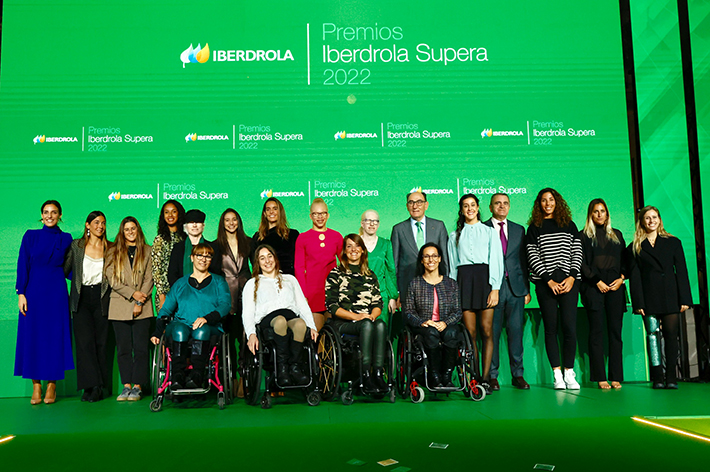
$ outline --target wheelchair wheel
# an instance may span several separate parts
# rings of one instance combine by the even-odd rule
[[[260,403],[262,409],[270,409],[272,405],[272,400],[270,396],[268,395],[264,395],[266,396],[263,396]]]
[[[243,357],[244,365],[242,375],[243,380],[244,398],[249,405],[258,405],[260,401],[263,359],[263,351],[259,348],[255,354],[252,354],[245,344]]]
[[[325,325],[321,330],[317,339],[317,352],[319,367],[318,383],[323,399],[327,401],[332,400],[339,390],[342,373],[342,351],[340,345],[339,336],[331,326]]]
[[[151,371],[152,377],[151,387],[153,400],[157,398],[159,389],[163,384],[167,371],[165,351],[165,336],[161,335],[159,344],[154,347],[152,362],[152,367]],[[151,411],[158,411],[161,409],[153,410],[151,404]]]
[[[347,406],[352,405],[352,404],[354,400],[353,396],[353,392],[350,390],[346,390],[348,391],[343,392],[341,396],[341,400],[343,404]]]
[[[416,404],[421,403],[422,403],[425,397],[425,393],[422,387],[418,386],[416,386],[411,394],[411,401]]]
[[[316,406],[320,404],[321,399],[321,395],[320,392],[315,391],[309,393],[306,398],[307,400],[308,405],[312,406]]]
[[[162,397],[151,401],[150,404],[150,410],[153,412],[157,412],[161,411],[162,407]]]
[[[473,344],[470,335],[466,329],[462,327],[464,346],[460,353],[460,359],[458,367],[459,373],[459,381],[465,388],[464,392],[474,401],[480,401],[484,399],[486,395],[485,389],[480,384],[476,374],[475,361],[475,356],[473,348]]]
[[[482,401],[486,396],[486,390],[479,383],[478,385],[474,380],[473,385],[469,386],[470,398],[475,401]]]
[[[226,397],[225,392],[218,392],[218,406],[220,410],[223,410],[225,407],[226,401]]]
[[[389,402],[391,403],[395,403],[396,399],[397,393],[395,389],[391,389],[389,393]]]
[[[395,386],[397,391],[402,398],[406,398],[410,393],[408,385],[411,380],[411,357],[406,353],[411,353],[412,348],[411,337],[411,332],[407,326],[401,332],[397,341],[396,374]]]
[[[383,369],[386,383],[391,386],[390,391],[386,393],[373,394],[373,398],[378,399],[390,398],[391,392],[396,392],[396,373],[395,356],[391,341],[388,338],[386,349]]]
[[[225,395],[225,400],[226,404],[232,404],[233,402],[232,394],[233,390],[233,384],[234,380],[232,375],[233,371],[232,361],[229,347],[230,347],[231,338],[229,333],[223,333],[221,341],[221,362],[220,377]]]

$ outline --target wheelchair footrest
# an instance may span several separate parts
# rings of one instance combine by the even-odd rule
[[[173,395],[186,395],[201,394],[205,394],[209,392],[209,388],[200,388],[196,389],[180,389],[172,390],[169,392]]]

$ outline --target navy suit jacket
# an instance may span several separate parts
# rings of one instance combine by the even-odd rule
[[[525,240],[525,227],[506,219],[508,227],[508,244],[504,259],[504,266],[507,273],[512,293],[517,297],[522,297],[529,294],[529,276],[526,251],[524,242]],[[500,229],[499,225],[492,224],[498,221],[491,218],[483,223],[492,227],[499,233]]]

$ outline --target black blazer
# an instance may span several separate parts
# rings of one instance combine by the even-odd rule
[[[183,262],[186,244],[185,240],[179,241],[181,242],[176,243],[171,252],[168,270],[168,283],[171,288],[174,283],[185,275],[183,272]],[[214,251],[213,257],[208,272],[224,276],[221,266],[221,251],[217,242],[212,242],[205,240],[204,242],[212,247]]]
[[[508,244],[506,253],[504,259],[504,268],[508,275],[508,280],[513,294],[517,297],[524,297],[530,293],[528,267],[525,242],[525,227],[506,219],[508,227]],[[500,226],[492,224],[498,220],[492,218],[484,222],[484,224],[494,228],[499,234]]]
[[[681,305],[692,306],[692,299],[690,285],[685,258],[680,239],[673,237],[662,237],[658,236],[654,248],[646,239],[642,243],[640,252],[632,258],[632,266],[630,283],[632,304],[635,312],[641,309],[647,314],[659,315],[679,313]],[[628,249],[632,251],[632,244]]]
[[[70,296],[69,300],[71,313],[77,313],[79,302],[82,285],[83,267],[83,261],[85,253],[85,243],[83,238],[73,240],[64,263],[64,268],[65,276],[71,280]],[[111,290],[109,283],[104,270],[102,275],[101,290],[102,315],[106,317],[108,316],[109,299]],[[104,268],[106,261],[104,257]]]

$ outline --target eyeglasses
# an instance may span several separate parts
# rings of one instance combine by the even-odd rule
[[[439,255],[425,255],[421,257],[424,260],[428,260],[435,261],[441,258],[440,257]]]
[[[367,225],[371,224],[376,225],[374,224],[379,224],[380,221],[377,219],[364,219],[363,218],[362,223],[365,223]]]
[[[328,215],[328,212],[313,212],[312,211],[311,216],[318,217],[322,217]]]
[[[201,260],[210,260],[214,257],[212,255],[208,254],[196,254],[194,257]]]
[[[426,202],[427,201],[421,200],[415,200],[417,201],[412,200],[408,200],[407,203],[408,206],[415,207],[421,206],[425,204]]]

